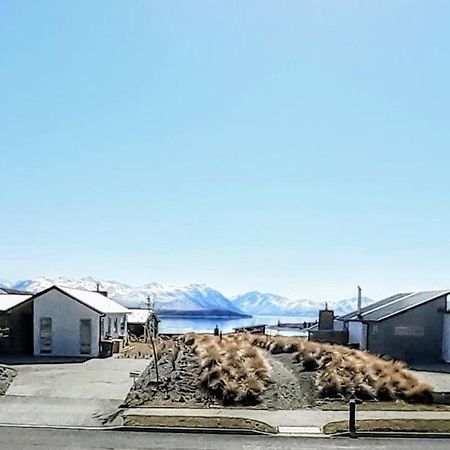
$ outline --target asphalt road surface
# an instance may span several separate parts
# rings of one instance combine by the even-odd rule
[[[86,431],[41,429],[6,427],[0,427],[0,449],[11,450],[34,449],[162,449],[228,450],[241,449],[247,450],[280,449],[292,450],[297,449],[357,449],[361,448],[399,450],[406,449],[410,450],[421,449],[449,449],[449,444],[448,440],[414,439],[360,439],[354,440],[339,438],[330,439],[324,438],[278,437],[208,434],[163,433],[110,431]]]

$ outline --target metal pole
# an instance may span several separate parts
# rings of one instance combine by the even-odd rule
[[[159,382],[159,374],[158,365],[158,361],[153,337],[150,332],[150,339],[152,347],[154,359],[156,375],[156,380],[158,384]]]
[[[361,317],[362,299],[362,290],[360,286],[358,284],[358,291],[357,310],[357,314],[359,318]]]
[[[349,420],[348,424],[349,434],[351,438],[357,438],[356,425],[356,402],[355,398],[351,398],[349,402]]]

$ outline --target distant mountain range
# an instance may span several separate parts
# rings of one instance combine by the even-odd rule
[[[147,297],[154,299],[156,310],[163,316],[216,317],[243,317],[255,315],[290,316],[317,316],[318,310],[324,306],[324,302],[319,303],[311,300],[293,300],[273,294],[254,291],[228,299],[217,290],[202,284],[192,284],[185,286],[163,286],[157,283],[151,283],[136,287],[115,281],[108,281],[92,277],[79,278],[59,277],[54,278],[42,277],[32,279],[21,280],[14,282],[0,279],[0,286],[33,292],[39,292],[53,285],[57,285],[88,290],[95,290],[98,282],[101,290],[107,291],[109,297],[130,308],[141,308],[145,307]],[[341,315],[356,309],[356,298],[329,302],[327,307],[335,309],[335,315]],[[372,303],[371,299],[363,297],[363,306]]]
[[[231,301],[242,310],[252,315],[269,315],[274,316],[278,315],[293,316],[312,316],[316,317],[319,309],[325,307],[325,302],[318,303],[311,300],[305,299],[292,300],[284,297],[269,293],[262,293],[257,291],[253,291],[245,294],[232,297]],[[327,305],[329,309],[333,309],[336,315],[342,315],[357,309],[357,297],[353,298],[335,301],[328,301]],[[367,297],[362,297],[362,306],[375,302]]]

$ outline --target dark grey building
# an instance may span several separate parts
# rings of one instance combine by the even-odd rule
[[[337,318],[344,323],[344,328],[349,331],[349,344],[359,344],[360,348],[368,350],[373,353],[390,356],[396,359],[412,362],[450,362],[450,289],[440,291],[432,291],[398,294],[341,317]]]

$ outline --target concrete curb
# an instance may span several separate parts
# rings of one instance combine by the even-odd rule
[[[450,439],[450,433],[419,432],[406,432],[402,431],[394,432],[378,432],[362,431],[355,434],[354,439],[361,438],[419,438],[436,439]],[[327,435],[334,438],[338,438],[342,437],[346,438],[350,438],[351,436],[349,432],[343,433],[338,433]]]
[[[225,434],[254,435],[278,436],[278,433],[269,433],[261,431],[256,430],[233,428],[212,428],[178,427],[158,427],[136,426],[122,426],[119,431],[140,432],[163,432],[203,434]]]
[[[58,425],[52,425],[30,424],[4,423],[1,423],[0,428],[21,428],[40,429],[71,430],[94,431],[120,431],[122,428],[122,426],[80,426]]]
[[[105,427],[83,426],[46,425],[32,424],[27,424],[1,423],[0,428],[13,428],[36,429],[59,430],[88,431],[102,431],[106,432],[113,431],[144,432],[163,432],[186,433],[223,434],[259,435],[276,436],[276,434],[256,430],[233,428],[205,428],[183,427],[156,427],[134,426],[109,426]]]

